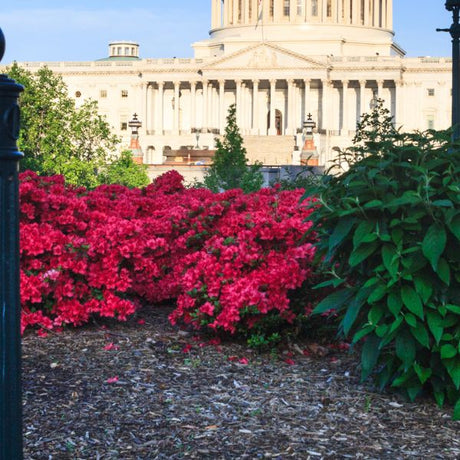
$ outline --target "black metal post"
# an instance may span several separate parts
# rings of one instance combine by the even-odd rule
[[[453,23],[449,29],[436,29],[439,31],[449,32],[452,38],[452,115],[453,137],[453,141],[460,140],[460,26],[459,22],[460,10],[460,0],[447,0],[445,4],[445,8],[453,13]]]
[[[19,116],[18,97],[23,88],[5,75],[0,75],[0,316],[0,460],[21,460],[23,456],[22,435],[21,352],[20,319],[19,262],[19,183],[18,177],[19,161],[23,155],[18,151],[17,144],[19,133]],[[5,48],[5,39],[0,28],[0,61],[3,56]]]

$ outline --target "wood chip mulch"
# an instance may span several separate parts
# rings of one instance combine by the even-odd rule
[[[430,399],[409,403],[395,395],[378,393],[370,384],[359,384],[358,357],[344,352],[325,350],[313,343],[297,343],[278,353],[257,354],[243,343],[206,344],[196,340],[193,335],[170,326],[167,320],[168,307],[145,309],[126,324],[105,322],[58,334],[50,333],[45,339],[29,332],[23,339],[24,458],[28,460],[101,459],[349,459],[460,459],[460,422],[452,422],[449,410],[439,409]]]

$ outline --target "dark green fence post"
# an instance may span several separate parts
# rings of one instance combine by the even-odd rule
[[[453,13],[453,23],[449,29],[437,29],[437,31],[449,32],[452,38],[452,115],[453,137],[454,141],[460,139],[460,25],[459,21],[460,17],[460,0],[447,0],[445,3],[445,8]]]
[[[19,162],[22,156],[17,147],[17,141],[19,134],[19,116],[18,97],[23,88],[5,75],[0,75],[0,460],[19,460],[23,459],[22,432],[21,354],[20,317],[19,265],[19,184],[18,176]],[[0,28],[0,61],[3,56],[5,48],[5,39]]]

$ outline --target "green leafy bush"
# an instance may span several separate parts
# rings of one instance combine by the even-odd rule
[[[401,389],[412,399],[425,391],[431,391],[440,406],[447,400],[454,405],[454,417],[460,420],[460,142],[451,143],[450,132],[401,133],[394,129],[391,118],[380,102],[372,113],[364,116],[352,148],[342,152],[319,184],[305,194],[316,194],[321,204],[311,216],[319,236],[317,256],[331,277],[323,284],[337,289],[317,306],[315,314],[335,310],[340,316],[340,332],[346,336],[353,334],[353,343],[363,342],[361,361],[363,380],[376,369],[378,382],[382,388],[388,385]]]

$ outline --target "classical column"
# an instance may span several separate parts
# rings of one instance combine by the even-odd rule
[[[208,83],[207,79],[202,81],[203,94],[202,115],[202,128],[207,130],[208,126],[208,109],[207,111],[208,105]]]
[[[287,88],[288,86],[287,93],[287,134],[293,134],[294,132],[294,79],[288,79],[287,82]]]
[[[341,128],[345,135],[348,135],[349,125],[348,112],[349,114],[348,99],[348,80],[343,80],[342,83],[342,126]]]
[[[362,115],[367,111],[365,107],[365,90],[366,80],[359,80],[359,112],[357,115],[357,122],[359,122],[361,118]]]
[[[358,24],[360,23],[359,19],[360,5],[360,0],[352,0],[353,9],[352,14],[352,24]]]
[[[154,130],[154,116],[153,109],[154,105],[153,98],[154,94],[153,91],[153,87],[151,82],[150,81],[147,85],[146,109],[145,128],[145,130],[147,134],[151,133],[152,130]]]
[[[180,82],[175,80],[174,85],[174,103],[173,124],[173,134],[178,135],[180,131]]]
[[[253,80],[253,90],[252,101],[253,105],[252,112],[252,134],[259,135],[259,84],[259,80],[255,79],[257,80]]]
[[[387,28],[391,30],[393,29],[393,0],[387,0]]]
[[[305,81],[304,79],[304,107],[302,121],[305,121],[307,118],[307,114],[311,112],[312,108],[310,106],[310,101],[311,93],[310,95],[311,87],[311,81],[310,79],[306,79]]]
[[[239,10],[238,8],[239,4],[238,0],[233,0],[233,24],[238,24],[239,22]]]
[[[268,134],[271,135],[275,135],[277,134],[276,125],[275,127],[276,121],[275,96],[276,92],[276,79],[272,79],[271,81],[270,79],[270,100],[269,104],[270,108],[270,122],[269,124],[270,126]]]
[[[343,5],[343,1],[345,0],[337,0],[336,20],[336,22],[339,24],[343,23],[342,11]]]
[[[191,81],[190,83],[191,87],[190,94],[190,127],[192,128],[196,128],[196,90],[197,82],[195,81]]]
[[[235,101],[236,99],[236,116],[237,124],[240,128],[241,126],[241,114],[242,110],[241,103],[241,94],[242,80],[238,79],[239,80],[235,80],[236,90]]]
[[[164,128],[164,82],[158,82],[158,133],[163,136]]]
[[[290,10],[289,21],[292,23],[297,22],[297,1],[295,0],[290,0]]]
[[[322,96],[321,113],[322,111],[321,118],[322,122],[321,124],[321,128],[327,131],[332,130],[331,115],[332,114],[331,105],[328,106],[328,104],[331,104],[331,95],[332,81],[328,80],[322,80],[322,85],[323,89]]]
[[[219,128],[221,135],[224,132],[226,123],[225,110],[225,80],[219,80]]]
[[[370,20],[370,5],[369,0],[367,0],[365,1],[364,18],[364,25],[369,26],[371,21]]]
[[[401,79],[402,80],[395,81],[395,109],[394,120],[396,127],[402,126],[404,122],[404,96],[403,98],[404,92],[404,86],[405,82]]]
[[[344,0],[345,2],[345,14],[344,23],[346,24],[350,24],[351,20],[350,21],[351,16],[350,5],[351,0]]]

